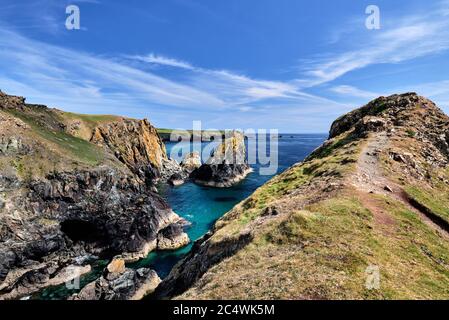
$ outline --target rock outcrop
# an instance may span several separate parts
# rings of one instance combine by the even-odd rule
[[[95,281],[88,284],[77,294],[74,295],[69,299],[74,300],[140,300],[146,295],[154,291],[160,282],[161,281],[155,271],[145,268],[141,268],[136,270],[130,269],[125,267],[124,260],[120,259],[114,259],[105,269],[101,277]]]
[[[39,105],[26,104],[24,98],[11,96],[1,93],[0,98],[0,299],[14,299],[34,292],[46,286],[60,284],[70,280],[68,270],[76,270],[82,273],[89,272],[91,261],[100,258],[107,259],[120,254],[125,261],[134,261],[144,257],[151,251],[158,248],[158,240],[172,241],[173,247],[188,243],[188,236],[178,227],[183,221],[154,190],[154,179],[160,176],[166,159],[164,147],[154,128],[145,120],[140,121],[110,117],[101,117],[101,125],[96,123],[91,117],[75,116],[82,120],[88,119],[83,128],[95,128],[92,142],[68,134],[65,112]],[[150,277],[147,271],[141,269],[140,273],[126,273],[125,278],[137,279],[139,283]],[[166,232],[172,224],[176,232]]]
[[[185,224],[181,221],[178,223],[169,225],[158,233],[157,246],[158,250],[173,250],[178,249],[185,246],[185,245],[189,244],[190,240],[188,236],[184,231]]]
[[[193,152],[188,154],[187,154],[182,161],[181,164],[182,169],[189,174],[190,174],[197,169],[202,165],[200,154],[197,152]]]
[[[163,166],[163,160],[167,160],[165,146],[158,134],[156,129],[146,119],[142,120],[122,119],[122,120],[100,125],[94,129],[91,140],[95,144],[109,148],[115,156],[136,174],[147,181],[153,181],[160,176]]]
[[[191,175],[195,183],[202,185],[221,188],[230,187],[236,184],[245,178],[251,171],[251,169],[247,163],[245,142],[243,134],[234,130],[214,151],[213,154],[206,163],[202,164],[199,168],[193,171]]]

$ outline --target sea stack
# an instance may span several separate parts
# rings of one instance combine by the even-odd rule
[[[198,184],[212,187],[223,188],[230,187],[238,183],[246,177],[251,171],[246,158],[246,150],[244,136],[241,132],[233,131],[231,133],[226,135],[225,140],[216,148],[211,156],[208,160],[192,173],[193,181]]]

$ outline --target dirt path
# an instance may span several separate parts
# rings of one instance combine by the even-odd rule
[[[379,162],[379,154],[389,146],[389,140],[387,136],[384,132],[372,137],[368,138],[368,143],[362,151],[361,155],[357,163],[357,168],[356,172],[351,178],[351,184],[356,187],[359,192],[360,198],[365,207],[369,209],[374,215],[375,222],[384,225],[391,225],[394,221],[390,215],[382,210],[378,203],[367,195],[371,193],[389,196],[402,203],[410,210],[420,216],[423,221],[441,236],[449,240],[449,224],[424,208],[409,198],[402,187],[385,177]]]

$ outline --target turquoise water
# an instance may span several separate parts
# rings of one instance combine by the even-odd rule
[[[260,176],[258,170],[260,165],[256,164],[252,166],[254,170],[247,178],[237,185],[231,188],[221,189],[199,186],[189,182],[176,188],[164,185],[159,188],[160,193],[168,202],[175,212],[193,224],[186,231],[193,242],[208,232],[216,221],[238,203],[249,196],[260,186],[273,176]],[[277,175],[292,165],[302,160],[308,155],[328,137],[324,134],[283,134],[278,143],[278,153],[279,165]],[[191,249],[192,243],[190,245],[178,250],[170,252],[152,252],[147,258],[136,263],[131,267],[149,267],[155,270],[161,278],[165,277],[176,263]],[[176,143],[166,143],[167,152],[169,155]]]
[[[177,187],[172,187],[165,185],[159,185],[159,192],[165,198],[176,213],[193,224],[185,230],[192,241],[188,246],[175,251],[151,252],[147,258],[127,266],[132,268],[149,267],[156,271],[161,278],[166,277],[174,265],[191,249],[193,242],[208,232],[216,221],[238,203],[250,195],[260,186],[273,176],[260,176],[258,170],[260,165],[252,165],[254,171],[244,180],[233,188],[219,189],[199,186],[189,182]],[[328,137],[324,134],[284,134],[279,138],[278,149],[279,165],[277,175],[292,165],[302,160],[308,155]],[[74,292],[70,292],[63,286],[45,289],[33,297],[37,299],[63,299]],[[104,266],[104,262],[93,267],[93,272],[81,278],[81,285],[86,284],[100,275]],[[166,143],[168,155],[176,145],[178,144],[173,143]]]

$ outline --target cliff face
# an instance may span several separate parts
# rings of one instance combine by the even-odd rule
[[[155,292],[154,297],[174,297],[185,299],[426,299],[449,299],[449,172],[448,168],[449,154],[449,118],[430,101],[413,93],[380,98],[338,119],[332,126],[329,139],[303,162],[296,164],[260,188],[250,197],[236,206],[216,223],[212,231],[196,243],[191,253],[176,266]]]
[[[122,120],[106,123],[94,128],[90,141],[100,146],[108,147],[120,161],[124,163],[133,172],[139,176],[147,180],[153,180],[160,175],[161,170],[163,170],[163,160],[167,160],[165,146],[154,127],[146,120],[138,120],[122,119]]]
[[[172,241],[174,246],[185,245],[188,240],[179,225],[180,219],[160,196],[152,191],[152,179],[157,176],[165,155],[165,149],[153,127],[146,120],[138,121],[109,116],[90,116],[69,114],[43,106],[26,104],[24,98],[11,96],[0,92],[0,299],[17,298],[46,286],[68,282],[68,270],[76,269],[80,272],[89,272],[89,262],[100,257],[108,259],[115,255],[121,255],[123,259],[131,261],[145,256],[154,249],[166,249],[168,242]],[[92,130],[92,136],[87,139],[86,127]]]

